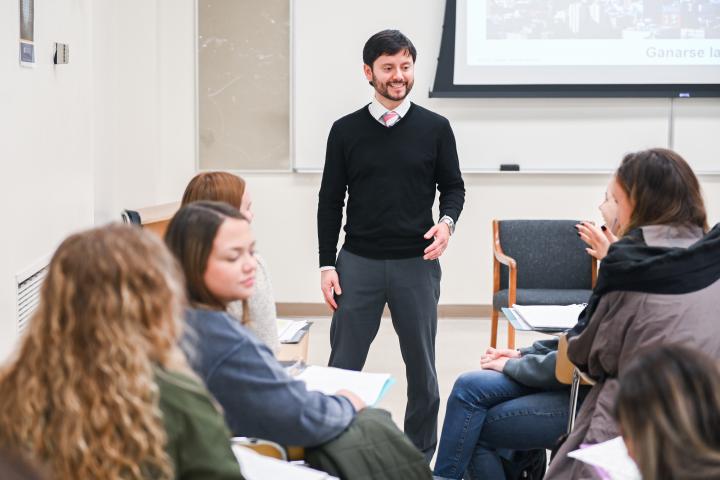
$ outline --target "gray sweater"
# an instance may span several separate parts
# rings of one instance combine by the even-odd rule
[[[567,388],[567,386],[558,382],[555,376],[556,361],[558,342],[557,338],[537,341],[530,347],[520,349],[521,357],[508,360],[503,369],[504,374],[525,385],[536,388],[556,389]]]

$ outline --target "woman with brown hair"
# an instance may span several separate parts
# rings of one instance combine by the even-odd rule
[[[630,455],[638,466],[643,478],[658,480],[700,480],[720,478],[720,389],[720,367],[717,361],[694,349],[679,345],[666,345],[643,352],[633,359],[619,377],[619,390],[614,412]]]
[[[590,475],[589,467],[565,455],[582,444],[603,442],[619,434],[618,424],[613,420],[612,407],[618,387],[618,377],[640,350],[670,343],[679,343],[720,360],[720,336],[709,334],[717,330],[716,316],[720,303],[720,224],[707,233],[707,221],[699,183],[687,162],[675,152],[665,149],[652,149],[626,155],[614,176],[613,195],[617,204],[616,215],[620,239],[611,244],[603,258],[596,285],[587,307],[568,336],[568,359],[597,381],[583,402],[573,431],[558,452],[548,471],[548,478],[576,478]],[[603,247],[596,245],[592,248],[602,253]]]
[[[251,331],[271,349],[276,354],[279,347],[276,306],[268,271],[263,258],[255,252],[255,259],[257,263],[254,292],[247,300],[231,302],[227,305],[228,312]],[[219,201],[224,202],[238,209],[248,222],[252,222],[254,216],[252,210],[252,199],[244,179],[233,174],[225,172],[203,172],[196,175],[188,184],[183,195],[181,206],[197,201]]]
[[[688,164],[676,153],[665,149],[652,149],[626,155],[612,179],[600,208],[605,224],[600,229],[587,222],[578,225],[578,233],[589,245],[588,253],[602,259],[596,286],[576,326],[569,334],[569,355],[571,360],[599,381],[592,389],[582,391],[583,402],[574,430],[550,465],[547,478],[594,478],[585,466],[565,455],[583,443],[597,443],[617,436],[617,428],[609,411],[618,373],[639,348],[672,340],[694,345],[716,358],[720,358],[720,336],[707,336],[715,327],[712,313],[720,309],[720,226],[707,233],[706,215],[698,181]],[[506,478],[506,472],[523,469],[526,461],[543,471],[545,450],[553,447],[566,428],[568,417],[568,388],[555,379],[557,339],[548,339],[519,350],[488,349],[481,359],[481,370],[466,373],[457,379],[449,398],[434,474],[439,478]]]
[[[166,233],[165,241],[182,265],[187,281],[187,291],[192,308],[187,311],[186,320],[192,332],[187,335],[185,344],[192,352],[189,356],[195,370],[222,406],[231,431],[238,436],[260,437],[286,445],[315,446],[335,438],[349,426],[357,411],[365,407],[362,400],[351,392],[341,390],[334,396],[306,390],[304,382],[291,378],[265,345],[226,312],[228,303],[245,300],[253,294],[257,264],[254,255],[254,239],[249,223],[237,209],[225,203],[200,201],[190,203],[179,210],[171,220]]]
[[[230,448],[227,427],[204,387],[195,380],[177,343],[182,331],[181,320],[184,292],[181,275],[172,256],[157,238],[131,226],[112,225],[69,236],[58,248],[51,261],[41,291],[40,302],[14,358],[0,370],[0,446],[14,450],[48,466],[55,479],[101,478],[106,479],[242,479],[240,471]]]

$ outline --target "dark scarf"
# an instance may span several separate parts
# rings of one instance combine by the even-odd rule
[[[604,294],[614,291],[626,291],[661,294],[685,294],[706,288],[720,278],[720,223],[689,248],[648,246],[645,242],[642,229],[638,228],[631,231],[621,239],[610,246],[607,256],[603,259],[595,287],[586,307],[579,316],[577,325],[568,332],[568,338],[578,335],[586,328],[600,300]]]

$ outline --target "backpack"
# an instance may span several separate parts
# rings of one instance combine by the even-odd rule
[[[519,451],[514,451],[511,458],[507,459],[501,456],[502,466],[507,480],[542,480],[545,474],[547,466],[547,458],[545,449],[539,449],[537,450]]]

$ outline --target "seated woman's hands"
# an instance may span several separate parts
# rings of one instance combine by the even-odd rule
[[[493,370],[502,373],[504,366],[508,359],[513,358],[519,358],[521,355],[518,350],[510,349],[498,349],[491,347],[486,350],[485,355],[482,355],[480,361],[482,369]]]
[[[619,239],[612,233],[610,229],[605,226],[599,227],[590,222],[580,222],[576,228],[581,239],[590,246],[585,251],[598,260],[602,260],[607,254],[610,245]]]
[[[347,398],[351,403],[355,409],[355,411],[359,411],[367,407],[365,403],[358,395],[351,391],[344,389],[336,391],[336,395],[343,396]]]

